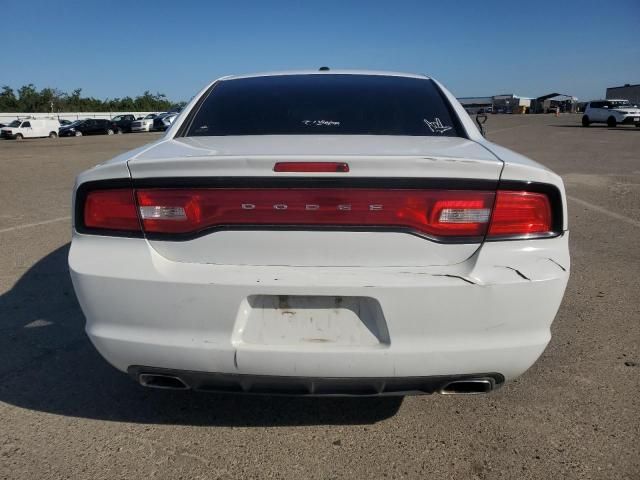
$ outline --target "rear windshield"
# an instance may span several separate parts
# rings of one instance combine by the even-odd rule
[[[268,135],[323,134],[369,135],[452,136],[464,136],[457,118],[433,81],[426,79],[372,75],[326,74],[255,77],[221,81],[210,92],[192,118],[187,120],[186,136]]]

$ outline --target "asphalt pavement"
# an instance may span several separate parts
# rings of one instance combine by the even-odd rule
[[[563,177],[568,191],[572,273],[565,298],[553,326],[551,343],[537,363],[523,376],[490,395],[389,398],[330,398],[246,397],[143,389],[101,359],[83,332],[84,320],[73,291],[66,262],[71,233],[70,220],[71,191],[75,176],[82,170],[157,138],[157,133],[0,142],[0,478],[41,479],[198,478],[310,478],[640,479],[640,128],[580,127],[578,115],[491,115],[487,123],[488,138],[547,165]]]

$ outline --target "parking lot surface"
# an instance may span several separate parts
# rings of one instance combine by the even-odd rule
[[[142,134],[0,142],[0,478],[107,478],[315,478],[640,479],[640,128],[579,127],[579,115],[493,116],[488,119],[488,138],[547,165],[563,176],[568,192],[572,272],[565,299],[554,324],[552,341],[538,363],[521,378],[486,396],[431,396],[399,398],[332,398],[243,397],[143,389],[101,359],[83,332],[84,320],[71,285],[66,262],[70,238],[71,191],[76,174],[93,165],[157,138],[157,134]]]

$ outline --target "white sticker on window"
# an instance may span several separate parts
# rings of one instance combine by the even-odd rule
[[[452,129],[452,127],[450,126],[443,125],[441,121],[437,116],[433,121],[429,121],[426,119],[424,119],[424,122],[430,130],[434,133],[442,134],[447,131]]]
[[[340,125],[340,121],[322,120],[302,120],[301,124],[302,123],[307,126],[324,126],[335,127]]]

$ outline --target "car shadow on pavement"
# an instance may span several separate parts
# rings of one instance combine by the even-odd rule
[[[356,398],[313,398],[223,395],[176,391],[149,390],[142,387],[104,361],[94,349],[84,331],[84,319],[73,290],[67,266],[69,243],[43,258],[27,271],[9,291],[0,296],[0,402],[28,409],[74,417],[138,423],[224,426],[267,426],[369,424],[391,417],[398,411],[402,401],[400,397]]]

